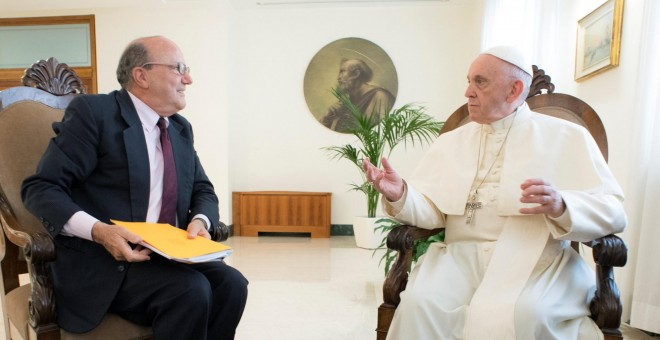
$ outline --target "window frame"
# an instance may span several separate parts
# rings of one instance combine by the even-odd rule
[[[87,93],[97,93],[97,76],[96,53],[95,22],[95,15],[78,15],[76,16],[62,16],[40,17],[8,18],[0,18],[0,26],[34,26],[80,24],[85,24],[89,25],[90,40],[89,45],[91,50],[90,52],[91,66],[79,67],[81,66],[72,66],[70,67],[82,81],[86,89]],[[26,68],[0,68],[0,90],[11,87],[22,86],[21,79]],[[59,59],[56,55],[42,56],[43,61],[54,56],[59,62],[67,62]]]

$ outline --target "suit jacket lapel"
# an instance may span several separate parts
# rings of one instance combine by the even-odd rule
[[[148,152],[146,148],[144,132],[136,110],[127,92],[122,89],[116,96],[120,109],[121,115],[127,125],[126,129],[123,131],[124,145],[127,157],[127,164],[129,176],[131,214],[133,221],[145,221],[149,203],[150,183],[150,176]]]

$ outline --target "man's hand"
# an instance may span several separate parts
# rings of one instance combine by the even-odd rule
[[[382,170],[378,169],[370,162],[369,158],[365,158],[362,165],[367,179],[379,193],[383,194],[388,201],[395,202],[402,198],[404,190],[404,183],[402,179],[389,163],[384,156],[381,160],[383,168]]]
[[[540,205],[538,206],[530,208],[521,208],[519,213],[526,214],[544,214],[553,218],[557,218],[563,214],[566,208],[565,203],[556,188],[549,182],[542,179],[529,179],[521,184],[522,193],[520,201],[524,203],[536,203]]]
[[[135,234],[120,226],[106,224],[99,221],[92,226],[92,237],[94,241],[104,246],[109,253],[118,261],[139,262],[150,260],[149,254],[151,253],[151,250],[140,246],[139,243],[142,242],[142,238]],[[138,245],[133,249],[129,244]]]
[[[198,236],[202,236],[208,239],[212,239],[210,234],[207,230],[203,221],[199,219],[193,219],[189,224],[187,228],[187,233],[188,233],[187,237],[190,239],[194,239]]]

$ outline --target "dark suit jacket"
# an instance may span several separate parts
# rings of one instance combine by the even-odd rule
[[[99,244],[79,238],[60,235],[63,226],[75,212],[82,210],[108,224],[110,219],[145,222],[149,197],[150,174],[147,150],[143,129],[135,108],[127,92],[122,90],[105,95],[83,95],[73,100],[67,108],[62,122],[53,124],[57,136],[51,140],[34,174],[23,182],[22,195],[26,207],[41,220],[46,229],[55,239],[57,258],[52,266],[59,326],[74,333],[88,331],[97,325],[107,311],[122,281],[129,263],[117,261]],[[179,226],[185,229],[191,217],[200,213],[206,215],[215,227],[219,220],[217,196],[200,163],[194,148],[192,128],[188,121],[176,113],[169,118],[169,132],[172,144],[178,181],[178,194],[177,213]]]

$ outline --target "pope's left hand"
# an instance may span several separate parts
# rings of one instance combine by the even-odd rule
[[[557,218],[563,214],[566,208],[565,203],[563,199],[552,183],[543,179],[537,178],[535,179],[528,179],[521,184],[522,191],[520,201],[524,203],[535,203],[540,205],[529,208],[522,208],[518,211],[523,214],[544,214],[553,218]]]

